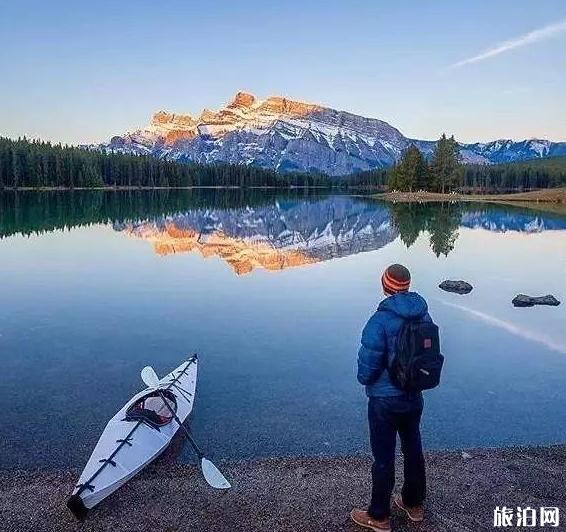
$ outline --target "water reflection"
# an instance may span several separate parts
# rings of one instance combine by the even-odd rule
[[[202,208],[146,221],[114,224],[114,228],[130,236],[148,241],[158,255],[197,252],[204,257],[217,256],[231,266],[236,274],[246,274],[257,268],[277,270],[310,264],[382,248],[399,237],[407,248],[411,247],[422,233],[427,233],[431,251],[437,256],[447,256],[454,250],[460,227],[479,228],[495,231],[541,232],[546,230],[566,228],[564,219],[513,208],[460,203],[420,204],[387,204],[370,200],[335,196],[311,201],[286,200],[256,207],[247,206],[237,209]]]
[[[248,273],[257,268],[276,270],[306,265],[382,248],[399,237],[409,249],[422,233],[426,233],[432,252],[438,257],[452,253],[458,238],[460,227],[481,228],[490,231],[539,232],[556,229],[566,229],[566,219],[562,216],[514,207],[464,203],[389,204],[351,196],[321,196],[305,191],[284,195],[258,190],[198,190],[178,191],[138,191],[116,192],[98,191],[0,194],[0,238],[18,234],[34,234],[100,223],[111,224],[115,230],[131,237],[148,241],[157,255],[184,253],[199,253],[204,257],[216,256],[224,261],[239,275]]]
[[[394,204],[390,206],[392,221],[398,231],[401,239],[407,247],[412,246],[423,231],[429,232],[430,237],[430,247],[436,256],[447,255],[453,250],[456,241],[464,210],[464,204],[454,203],[443,203],[437,204],[426,203],[422,204]]]
[[[83,465],[110,416],[140,388],[139,368],[151,363],[160,374],[172,369],[188,351],[203,353],[198,398],[191,425],[207,447],[223,458],[253,458],[291,454],[349,454],[368,451],[363,392],[355,380],[355,361],[361,328],[381,298],[378,276],[384,264],[399,260],[414,272],[414,287],[425,296],[440,327],[448,363],[443,385],[428,396],[423,431],[428,446],[443,448],[562,442],[566,415],[565,306],[516,310],[510,302],[519,291],[536,294],[552,293],[564,301],[566,256],[566,217],[519,208],[481,205],[392,205],[353,197],[210,190],[206,191],[101,192],[0,194],[0,361],[6,378],[0,380],[0,404],[15,404],[17,408],[5,409],[0,436],[0,469],[52,464],[58,468]],[[475,289],[465,298],[440,291],[437,284],[448,277],[470,280]],[[36,441],[43,441],[50,452],[38,455]],[[285,273],[261,275],[265,268]]]
[[[248,205],[239,209],[199,208],[149,221],[115,224],[114,228],[128,235],[150,241],[156,253],[162,255],[195,251],[201,253],[204,257],[217,256],[230,265],[236,274],[245,274],[256,268],[275,270],[305,265],[378,249],[393,241],[399,235],[392,224],[389,209],[384,205],[355,200],[348,197],[331,197],[315,201],[275,200],[272,204],[254,207]]]

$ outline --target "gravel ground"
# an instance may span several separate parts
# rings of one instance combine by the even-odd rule
[[[43,472],[13,471],[0,472],[0,529],[8,531],[181,531],[362,531],[348,520],[352,506],[365,506],[370,488],[370,459],[366,457],[341,457],[337,458],[296,458],[222,463],[221,468],[233,485],[233,489],[222,493],[208,487],[195,466],[174,464],[166,460],[157,461],[93,510],[83,524],[77,523],[64,505],[77,477],[78,471]],[[476,532],[493,529],[493,511],[496,506],[557,506],[562,509],[560,528],[545,527],[544,530],[566,530],[566,445],[548,447],[434,452],[427,453],[429,492],[426,509],[426,521],[420,525],[408,525],[399,512],[393,511],[393,530],[429,532]]]

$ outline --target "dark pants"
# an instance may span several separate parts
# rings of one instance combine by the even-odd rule
[[[380,519],[390,515],[391,496],[395,480],[395,458],[396,436],[398,432],[401,442],[401,447],[404,458],[404,482],[402,490],[403,503],[410,507],[422,504],[425,498],[426,488],[425,467],[420,432],[420,423],[423,407],[422,396],[409,399],[402,397],[373,397],[369,398],[368,411],[370,434],[370,439],[374,462],[372,469],[372,497],[368,512],[372,517]]]

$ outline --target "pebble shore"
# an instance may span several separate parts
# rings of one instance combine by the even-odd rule
[[[196,466],[177,464],[163,459],[154,463],[92,511],[84,523],[78,523],[66,507],[65,502],[78,476],[79,471],[0,471],[0,529],[4,531],[168,531],[260,531],[271,532],[326,531],[362,531],[348,519],[351,507],[367,505],[370,486],[370,457],[358,456],[329,458],[289,458],[217,463],[234,486],[227,492],[218,492],[208,487]],[[428,532],[476,532],[493,530],[493,513],[496,506],[560,507],[561,519],[559,530],[566,528],[566,445],[543,447],[467,450],[463,451],[434,451],[426,454],[429,487],[425,522],[418,526],[409,524],[398,511],[393,510],[393,530]],[[398,459],[396,492],[400,489],[401,458]]]

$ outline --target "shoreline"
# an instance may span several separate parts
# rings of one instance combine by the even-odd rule
[[[227,190],[234,191],[257,190],[282,192],[303,191],[325,192],[329,194],[338,194],[391,203],[449,203],[460,202],[487,203],[512,206],[519,206],[535,210],[542,210],[559,214],[566,214],[566,187],[542,189],[528,192],[489,194],[438,193],[422,191],[414,192],[384,192],[377,189],[365,189],[366,194],[361,194],[359,188],[315,186],[248,186],[244,187],[235,185],[231,186],[144,187],[133,186],[129,187],[76,187],[72,188],[64,187],[29,187],[7,188],[1,189],[0,193],[37,192],[63,192],[68,193],[90,191],[115,192],[183,191],[202,190]]]
[[[485,202],[521,204],[532,204],[543,203],[566,204],[566,187],[559,188],[551,188],[532,191],[506,194],[473,194],[451,193],[438,193],[421,191],[417,192],[388,192],[369,195],[373,199],[397,203],[461,202]]]
[[[279,458],[250,461],[216,462],[234,487],[227,492],[218,492],[207,486],[195,465],[179,464],[163,458],[152,464],[89,513],[85,525],[78,524],[64,504],[78,477],[79,470],[41,471],[0,471],[0,511],[5,531],[33,531],[94,530],[118,532],[128,530],[263,531],[362,531],[348,519],[352,506],[366,506],[369,497],[371,460],[369,456],[346,457]],[[425,522],[419,526],[419,532],[474,532],[493,530],[493,511],[496,506],[539,508],[543,506],[561,507],[561,521],[566,519],[566,484],[563,479],[566,468],[566,444],[539,447],[520,447],[426,452],[428,491]],[[393,509],[393,531],[416,530]],[[396,493],[400,485],[401,463],[398,459]]]
[[[296,185],[286,186],[250,186],[228,185],[220,185],[216,186],[212,185],[196,185],[194,186],[180,186],[176,187],[172,186],[163,187],[155,186],[120,186],[82,187],[26,187],[8,188],[0,189],[0,193],[5,192],[63,192],[86,191],[141,191],[164,190],[191,190],[196,189],[225,190],[246,190],[250,189],[257,190],[293,190],[297,189],[302,190],[306,189],[321,190],[335,190],[340,188],[335,189],[331,187],[310,185],[312,186],[300,186]]]

